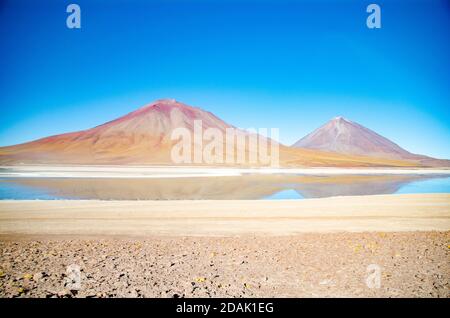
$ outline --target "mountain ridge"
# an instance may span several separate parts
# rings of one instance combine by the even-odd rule
[[[0,148],[0,164],[124,164],[128,165],[139,164],[161,164],[168,165],[173,164],[171,160],[170,151],[176,141],[171,140],[171,133],[173,129],[183,127],[193,132],[194,120],[201,120],[203,129],[216,128],[223,132],[228,128],[236,128],[213,114],[200,108],[187,105],[172,99],[159,99],[122,116],[89,129],[55,135],[20,144]],[[398,158],[381,158],[366,156],[362,154],[342,154],[327,150],[289,147],[279,144],[280,156],[280,162],[282,166],[337,166],[341,167],[396,166],[422,166],[426,164],[415,158],[411,161]],[[342,117],[336,117],[337,121],[347,120]]]

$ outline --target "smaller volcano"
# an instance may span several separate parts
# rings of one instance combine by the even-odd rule
[[[357,123],[343,117],[339,116],[332,119],[325,124],[295,143],[292,147],[311,149],[348,155],[355,155],[380,158],[406,160],[414,161],[424,165],[437,166],[450,166],[450,160],[440,160],[421,155],[411,153],[401,147],[395,143],[371,130]]]

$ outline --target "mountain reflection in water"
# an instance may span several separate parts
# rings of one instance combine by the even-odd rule
[[[285,199],[318,198],[336,196],[390,194],[399,192],[406,193],[450,192],[450,180],[449,176],[391,175],[345,175],[335,176],[269,175],[249,175],[240,176],[176,178],[142,178],[138,179],[114,178],[6,178],[0,179],[0,199],[74,199],[125,200],[191,200],[200,199],[204,200],[237,199]]]

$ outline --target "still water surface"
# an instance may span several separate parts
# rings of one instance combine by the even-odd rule
[[[339,196],[369,195],[402,193],[450,193],[450,177],[441,175],[426,176],[416,175],[336,175],[330,176],[280,175],[255,175],[249,174],[241,176],[178,178],[144,178],[138,179],[128,178],[0,178],[0,199],[33,200],[75,199],[126,200],[166,200],[199,199],[265,199],[269,200],[315,198]]]

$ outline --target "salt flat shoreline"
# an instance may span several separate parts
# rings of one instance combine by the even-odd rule
[[[332,167],[310,168],[269,168],[271,167],[253,168],[216,167],[176,166],[48,166],[44,165],[28,166],[0,166],[0,177],[29,178],[35,177],[44,178],[170,178],[193,177],[215,177],[238,176],[245,174],[288,174],[311,175],[411,175],[450,175],[450,169],[442,168],[372,168],[338,168]]]
[[[450,194],[401,194],[397,195],[378,195],[296,200],[224,200],[126,201],[72,200],[27,201],[0,200],[0,235],[32,235],[105,236],[223,236],[258,235],[286,236],[301,233],[360,232],[450,231]]]

